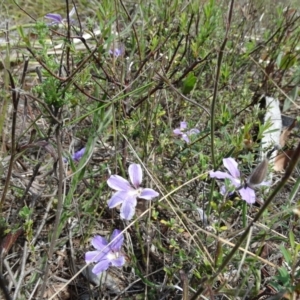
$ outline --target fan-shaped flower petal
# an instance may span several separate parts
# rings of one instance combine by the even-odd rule
[[[144,190],[143,188],[139,197],[140,198],[147,200],[152,200],[154,198],[159,196],[159,193],[152,189],[148,188],[144,188]]]
[[[142,169],[140,165],[138,164],[131,164],[129,167],[128,171],[131,182],[135,188],[138,188],[142,182]]]
[[[114,193],[110,200],[108,202],[108,206],[109,208],[113,208],[117,206],[122,203],[123,203],[124,199],[126,199],[128,196],[128,192],[124,191],[119,191],[115,193]]]
[[[96,235],[92,240],[92,245],[93,245],[95,249],[100,250],[104,249],[107,245],[108,243],[106,239],[98,235]]]
[[[109,267],[111,262],[107,259],[106,259],[99,261],[94,267],[92,270],[93,273],[97,275],[98,275],[104,271],[106,271]]]
[[[61,15],[60,14],[50,13],[46,15],[45,14],[45,18],[46,18],[53,21],[53,23],[58,24],[56,23],[61,23],[63,19]]]
[[[100,252],[101,251],[90,251],[86,252],[85,256],[85,260],[87,263],[96,262],[97,262],[102,259],[106,256],[105,254]]]
[[[124,265],[125,263],[125,258],[123,255],[111,261],[111,264],[116,267],[120,267]]]
[[[112,249],[115,251],[120,251],[121,248],[124,241],[124,237],[122,231],[117,229],[115,229],[112,234],[110,240],[111,240],[110,247]]]
[[[134,190],[133,188],[127,180],[118,175],[111,175],[107,181],[107,183],[109,186],[111,188],[118,191],[127,191]]]
[[[234,178],[240,178],[240,173],[238,168],[238,164],[233,158],[229,157],[230,158],[225,158],[223,159],[223,163],[225,167]]]
[[[241,198],[247,202],[248,204],[252,204],[255,203],[255,199],[256,199],[255,195],[255,191],[252,189],[248,187],[247,188],[243,188],[239,190],[239,192],[241,196]]]
[[[137,201],[136,197],[129,197],[125,200],[127,201],[124,201],[120,210],[120,214],[121,218],[127,220],[131,220],[135,213],[135,209],[137,202]]]

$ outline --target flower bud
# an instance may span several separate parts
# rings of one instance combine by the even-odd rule
[[[264,180],[267,174],[268,168],[268,159],[266,158],[264,158],[257,166],[253,171],[249,177],[248,177],[246,185],[252,188],[256,187],[256,186],[261,184]]]

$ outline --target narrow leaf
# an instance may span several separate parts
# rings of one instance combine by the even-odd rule
[[[190,72],[187,77],[183,82],[182,93],[185,95],[189,94],[193,89],[195,85],[197,79],[194,74],[193,72]]]

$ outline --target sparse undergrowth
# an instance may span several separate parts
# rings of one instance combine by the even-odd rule
[[[285,143],[284,151],[294,150],[285,175],[277,174],[269,188],[252,189],[254,166],[266,167],[258,164],[262,138],[271,125],[262,121],[265,109],[261,107],[261,95],[270,95],[280,100],[284,112],[296,117],[299,101],[300,11],[280,3],[253,1],[243,4],[218,0],[165,1],[155,0],[136,4],[129,1],[73,2],[67,0],[62,4],[39,8],[40,12],[27,5],[13,1],[3,9],[6,19],[16,19],[1,28],[1,71],[2,77],[0,126],[1,138],[1,247],[2,253],[0,287],[7,292],[6,299],[263,299],[297,299],[300,294],[298,199],[299,180],[293,181],[291,173],[297,167],[299,149],[296,129]],[[223,162],[229,173],[224,174]]]

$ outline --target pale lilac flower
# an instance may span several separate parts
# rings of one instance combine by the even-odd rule
[[[110,50],[109,48],[109,54],[112,55],[117,58],[118,57],[123,56],[125,52],[125,48],[123,44],[116,43],[114,46],[113,44]]]
[[[52,21],[51,25],[63,23],[63,18],[60,14],[50,13],[48,14],[44,17]]]
[[[50,20],[52,21],[50,25],[58,25],[63,24],[63,25],[67,23],[67,19],[62,17],[60,14],[50,13],[46,15],[45,14],[45,18]],[[72,24],[74,21],[71,17],[74,15],[75,11],[75,7],[73,7],[69,14],[69,19]]]
[[[74,153],[71,157],[73,161],[78,162],[79,162],[80,158],[81,159],[85,152],[86,148],[84,146],[82,149]],[[68,159],[67,158],[63,158],[64,163],[67,163],[68,161]]]
[[[117,191],[108,202],[109,208],[113,208],[121,204],[120,215],[122,219],[128,220],[132,219],[135,213],[135,209],[137,202],[137,198],[141,198],[147,200],[151,200],[159,195],[157,192],[152,189],[148,188],[144,188],[140,187],[142,180],[142,167],[138,164],[131,164],[128,170],[131,184],[125,179],[120,176],[116,175],[111,175],[107,182],[109,187]]]
[[[225,167],[228,171],[229,173],[224,172],[220,171],[212,171],[209,173],[212,178],[224,179],[228,178],[239,193],[242,199],[246,201],[249,205],[255,203],[255,191],[246,184],[242,183],[240,177],[240,172],[238,168],[238,163],[232,158],[223,158],[223,163]],[[267,182],[261,182],[258,186],[269,185],[269,183]],[[223,194],[227,191],[226,190],[224,186],[222,186],[221,191],[222,195]]]
[[[72,160],[78,162],[79,162],[80,158],[81,159],[85,152],[85,147],[82,148],[82,149],[76,152],[72,155]]]
[[[110,244],[104,237],[97,235],[92,239],[92,245],[98,250],[92,251],[88,251],[85,255],[85,259],[86,263],[90,263],[94,262],[97,263],[92,270],[94,274],[98,275],[109,268],[110,266],[121,267],[125,264],[125,258],[121,251],[121,248],[124,240],[124,236],[120,230],[115,229],[112,234],[110,240],[111,240]]]
[[[184,122],[180,122],[180,127],[173,130],[173,133],[178,136],[182,138],[186,143],[189,143],[190,141],[189,136],[196,134],[199,134],[200,132],[197,128],[193,128],[189,130],[187,128],[187,122],[183,121]]]

